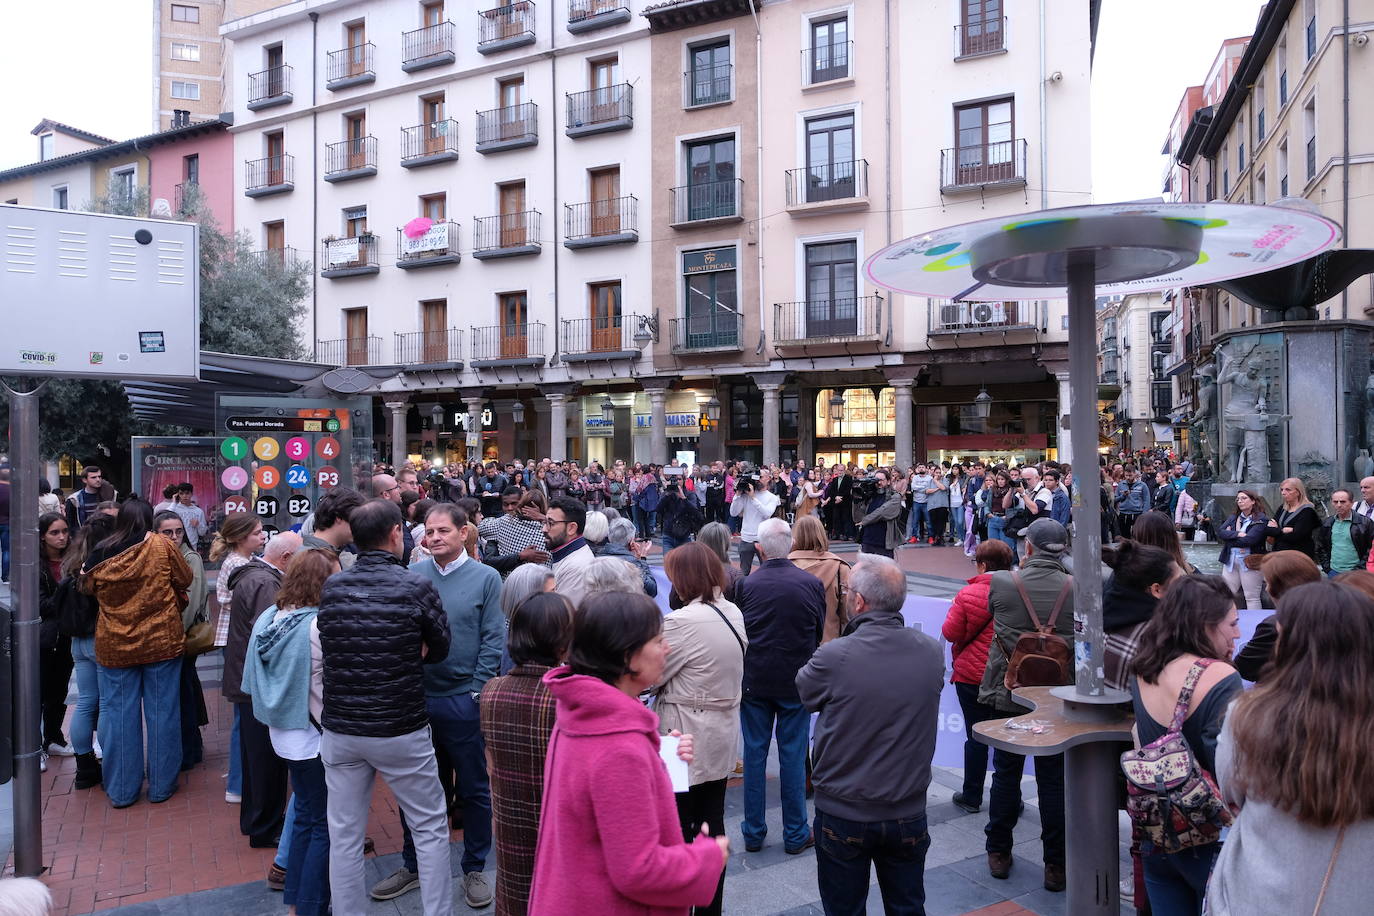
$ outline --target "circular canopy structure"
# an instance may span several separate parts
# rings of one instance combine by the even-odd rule
[[[1215,283],[1275,269],[1305,260],[1337,243],[1341,231],[1332,221],[1303,210],[1229,203],[1146,203],[1079,206],[989,219],[936,230],[893,244],[869,257],[864,272],[875,285],[903,293],[938,298],[997,301],[1067,296],[1069,259],[1076,252],[1092,253],[1097,295],[1112,295]]]

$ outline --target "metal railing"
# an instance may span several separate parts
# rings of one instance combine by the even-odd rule
[[[1317,169],[1316,138],[1315,135],[1306,141],[1305,148],[1305,171],[1306,177],[1309,181],[1315,177]]]
[[[427,234],[419,239],[413,239],[406,237],[403,229],[398,229],[396,248],[398,261],[407,263],[423,261],[427,259],[460,254],[461,226],[458,222],[438,221]]]
[[[534,37],[535,17],[534,3],[529,0],[518,0],[478,13],[482,19],[479,36],[479,46],[506,41],[527,36]]]
[[[632,195],[565,205],[565,239],[574,241],[583,239],[637,232],[637,199]]]
[[[458,152],[458,125],[455,119],[444,119],[402,129],[402,161],[406,161],[436,155]]]
[[[880,337],[883,332],[883,297],[876,295],[861,297],[850,297],[782,303],[775,304],[774,344],[778,345]]]
[[[814,45],[801,50],[804,85],[812,85],[833,80],[846,78],[851,75],[851,64],[853,57],[853,41],[841,41]]]
[[[377,167],[377,142],[375,136],[368,136],[345,140],[327,144],[327,175],[331,175],[361,169]]]
[[[742,314],[716,311],[670,320],[670,345],[673,352],[714,349],[740,348],[744,334]]]
[[[928,299],[928,333],[935,334],[997,330],[1030,329],[1039,326],[1042,305],[1036,301],[974,302],[957,302],[945,299]]]
[[[290,184],[294,183],[294,157],[288,154],[281,155],[246,161],[245,190],[254,190]]]
[[[537,105],[532,102],[477,112],[477,144],[495,143],[528,139],[537,137]]]
[[[463,330],[456,328],[450,328],[444,330],[395,333],[395,363],[399,365],[410,365],[424,363],[444,363],[461,362],[463,358]]]
[[[868,164],[866,160],[853,160],[814,164],[808,167],[786,171],[788,206],[866,197],[867,193]]]
[[[474,232],[473,251],[478,252],[540,245],[540,213],[536,209],[514,213],[509,213],[496,216],[474,218]]]
[[[625,119],[632,120],[632,86],[626,82],[606,87],[567,94],[567,127],[573,128]]]
[[[486,360],[515,359],[544,356],[544,324],[536,322],[470,328],[470,358],[475,361]]]
[[[1104,368],[1099,375],[1099,383],[1106,385],[1114,385],[1118,384],[1118,368],[1112,368],[1110,369]]]
[[[741,217],[741,207],[743,179],[699,183],[672,188],[674,222],[679,224],[697,221]]]
[[[382,363],[381,355],[382,339],[378,336],[369,336],[316,341],[315,362],[337,366],[378,365]]]
[[[183,214],[187,198],[186,185],[195,185],[195,182],[184,182],[175,185],[173,191],[173,214]]]
[[[1027,174],[1027,142],[1024,138],[945,149],[941,151],[941,189],[977,186],[1002,182],[1025,182]]]
[[[954,25],[955,57],[961,57],[982,54],[1003,50],[1006,46],[1007,17],[989,19],[982,22],[969,25]]]
[[[364,76],[375,76],[374,60],[375,46],[371,41],[360,45],[353,45],[327,53],[326,82],[342,81]]]
[[[454,35],[454,24],[450,21],[444,21],[433,25],[402,33],[403,56],[402,64],[409,64],[422,59],[442,54],[455,52]]]
[[[633,335],[639,326],[639,315],[623,315],[601,316],[579,319],[566,319],[562,321],[560,352],[564,354],[581,354],[630,351],[638,349],[633,340]]]
[[[298,250],[292,247],[266,249],[250,253],[259,268],[267,270],[293,270],[303,261]]]
[[[342,270],[379,266],[378,261],[377,241],[375,235],[368,234],[363,236],[323,240],[321,271]]]
[[[576,23],[600,15],[621,10],[630,11],[625,0],[569,0],[568,15],[568,23]]]
[[[684,107],[690,107],[728,102],[732,97],[733,64],[720,64],[715,66],[697,68],[684,72]]]
[[[283,65],[248,74],[249,83],[248,100],[249,104],[285,95],[291,91],[291,80],[292,68],[288,65]]]

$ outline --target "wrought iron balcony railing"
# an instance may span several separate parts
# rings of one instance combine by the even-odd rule
[[[479,13],[481,20],[478,49],[480,53],[491,53],[534,42],[535,38],[535,4],[529,0],[518,0]]]
[[[976,23],[954,26],[955,58],[980,55],[1001,51],[1006,48],[1007,17],[995,17]]]
[[[425,234],[411,239],[401,228],[397,230],[397,266],[406,269],[457,263],[460,257],[461,226],[457,222],[437,221]]]
[[[419,331],[395,334],[395,364],[402,365],[453,363],[461,363],[463,359],[463,330],[456,328],[433,331]]]
[[[928,299],[928,334],[933,335],[1033,329],[1040,325],[1042,305],[1039,301],[959,302],[943,299]]]
[[[678,225],[701,221],[742,218],[742,178],[685,185],[671,189],[673,205],[673,224]]]
[[[815,45],[802,49],[802,60],[804,85],[812,85],[848,77],[852,75],[853,41],[840,41]]]
[[[579,33],[630,21],[631,13],[627,0],[569,0],[567,29],[571,32]]]
[[[876,339],[882,336],[884,327],[883,298],[877,295],[862,297],[850,297],[781,303],[775,304],[774,344],[778,346],[791,346],[861,339]]]
[[[470,357],[475,362],[485,362],[518,359],[543,359],[546,355],[544,348],[544,323],[516,323],[493,326],[470,328]]]
[[[723,350],[739,350],[744,336],[743,318],[741,314],[718,310],[670,320],[670,346],[673,353],[696,351]]]
[[[565,205],[565,246],[571,248],[585,247],[634,241],[638,239],[637,224],[637,199],[631,195]]]
[[[321,276],[327,278],[352,276],[379,272],[377,240],[375,235],[368,234],[363,236],[334,239],[325,239],[322,244]]]
[[[684,73],[684,107],[688,108],[722,103],[730,101],[733,95],[733,64],[719,64],[714,66],[694,68]]]
[[[538,253],[541,247],[540,236],[540,213],[536,209],[487,217],[474,217],[473,258],[481,259]]]
[[[373,136],[366,136],[326,144],[327,152],[327,167],[323,180],[332,182],[364,177],[375,174],[377,169],[377,139]]]
[[[358,45],[353,45],[337,50],[328,52],[326,67],[326,88],[333,90],[374,82],[376,77],[374,64],[375,46],[371,41]]]
[[[294,186],[294,157],[288,153],[245,162],[245,194],[250,197],[263,196],[292,190]]]
[[[341,366],[378,365],[382,364],[381,354],[382,340],[379,336],[368,336],[316,341],[315,361],[323,364]]]
[[[791,206],[838,201],[868,197],[868,164],[866,160],[855,160],[821,163],[787,171],[787,206]]]
[[[456,59],[455,26],[451,21],[444,21],[433,25],[402,33],[402,43],[403,49],[402,68],[406,73],[451,63]]]
[[[1024,138],[945,149],[941,151],[941,190],[945,191],[996,184],[1025,184],[1027,176],[1027,142]]]
[[[560,354],[565,358],[571,358],[610,354],[638,354],[638,349],[633,340],[633,336],[640,323],[640,315],[627,314],[563,320],[560,341]]]
[[[292,98],[292,68],[288,65],[282,65],[249,74],[248,96],[247,107],[251,110],[256,110],[290,102]]]
[[[574,137],[630,128],[633,124],[632,87],[628,82],[567,95],[567,136]]]
[[[479,152],[508,149],[535,144],[538,138],[537,103],[527,102],[521,104],[477,112],[477,148]]]
[[[401,162],[404,168],[441,161],[457,160],[459,153],[458,121],[451,119],[444,119],[401,129]]]

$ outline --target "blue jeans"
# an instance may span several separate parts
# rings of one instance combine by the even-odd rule
[[[98,666],[95,660],[94,637],[72,637],[72,650],[78,694],[69,732],[71,746],[78,755],[93,752],[93,738],[101,694],[99,684]]]
[[[805,758],[811,717],[799,701],[771,698],[745,697],[741,705],[741,723],[744,746],[744,815],[742,835],[747,845],[761,845],[767,832],[765,817],[765,786],[767,756],[776,725],[785,849],[794,849],[803,845],[808,837],[805,791]]]
[[[951,532],[953,536],[960,541],[964,540],[966,533],[966,507],[961,505],[951,507],[950,514],[950,520]]]
[[[226,783],[226,792],[238,795],[242,795],[242,769],[240,745],[240,730],[241,704],[231,704],[233,709],[233,719],[228,750],[229,756],[228,771]]]
[[[924,916],[925,891],[923,878],[926,856],[931,843],[925,816],[872,822],[856,822],[836,817],[817,809],[814,820],[818,884],[825,916],[863,916],[866,912],[871,866],[876,868],[886,916]]]
[[[687,543],[691,540],[690,538],[681,540],[672,537],[666,533],[662,535],[662,549],[664,554],[682,544]]]
[[[1204,846],[1185,849],[1177,853],[1149,855],[1142,858],[1145,884],[1152,911],[1156,913],[1183,916],[1202,913],[1202,903],[1211,869],[1221,849],[1220,842]]]
[[[914,502],[909,513],[908,537],[921,537],[921,521],[925,522],[927,532],[931,531],[931,519],[928,504],[924,502]]]
[[[274,860],[274,864],[283,869],[287,869],[290,848],[294,841],[297,812],[297,797],[293,781],[292,785],[293,791],[286,805],[279,842]],[[291,761],[285,761],[290,769]],[[323,778],[321,762],[321,779]]]
[[[295,906],[298,916],[322,916],[328,911],[330,899],[329,872],[329,838],[327,816],[327,793],[324,767],[318,756],[310,760],[287,761],[293,793],[283,833],[283,848],[287,847],[286,838],[290,836],[283,903]],[[294,831],[291,827],[293,815],[294,811]]]
[[[1014,560],[1017,556],[1017,540],[1014,535],[1007,534],[1004,529],[1005,520],[1003,516],[990,515],[987,520],[988,538],[1004,541],[1011,550]]]
[[[464,874],[483,871],[492,841],[490,790],[485,758],[485,745],[481,734],[479,706],[469,693],[443,697],[426,697],[426,704],[434,742],[446,750],[457,772],[457,790],[463,801],[464,850],[461,865]],[[412,872],[417,872],[417,857],[411,834],[402,811],[401,819],[404,832],[403,865]]]
[[[101,704],[99,730],[104,756],[102,775],[105,791],[113,806],[120,807],[131,805],[138,799],[144,778],[144,729],[147,734],[148,798],[154,802],[166,801],[177,791],[181,759],[180,702],[181,658],[177,657],[165,661],[122,668],[99,667]]]

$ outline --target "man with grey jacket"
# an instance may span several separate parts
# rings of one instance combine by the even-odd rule
[[[795,677],[802,705],[818,713],[813,742],[814,826],[819,889],[826,914],[864,914],[869,891],[871,866],[876,867],[885,909],[888,913],[924,913],[924,865],[930,844],[925,805],[936,739],[939,702],[945,674],[942,650],[932,638],[906,626],[901,613],[907,590],[905,576],[893,559],[863,554],[851,573],[847,603],[851,621],[841,637],[821,646]]]

